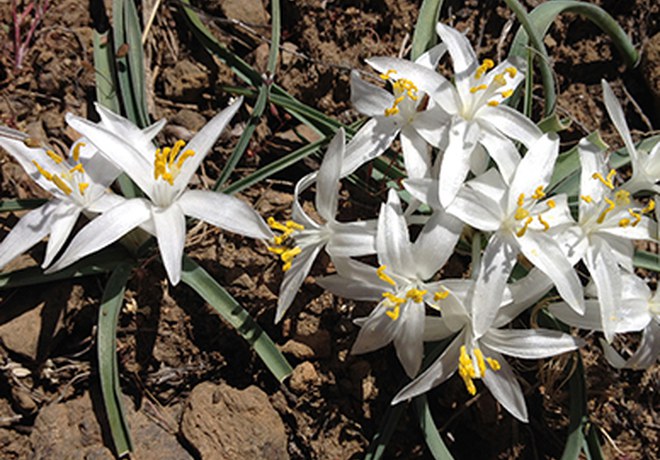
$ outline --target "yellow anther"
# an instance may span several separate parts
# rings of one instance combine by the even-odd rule
[[[381,265],[377,270],[377,275],[380,279],[389,284],[393,286],[396,286],[396,282],[389,276],[385,273],[386,267],[387,269],[386,265]]]
[[[534,194],[532,196],[533,199],[538,200],[543,198],[547,195],[544,192],[544,187],[542,186],[538,186],[535,190]]]
[[[514,218],[519,221],[529,217],[530,214],[528,210],[524,208],[520,207],[515,211]]]
[[[393,320],[391,321],[395,321],[399,318],[400,314],[400,306],[396,305],[392,310],[388,310],[384,313]]]
[[[618,225],[623,228],[624,228],[630,225],[631,222],[630,219],[626,218],[622,218],[619,222]]]
[[[480,349],[476,348],[473,351],[474,355],[477,360],[477,362],[481,377],[485,376],[486,370],[486,365],[483,354],[482,353]]]
[[[608,209],[607,207],[600,215],[597,220],[597,223],[602,224],[605,219],[608,213],[612,211],[615,207],[615,202],[608,198],[604,198],[604,199],[608,205]]]
[[[79,163],[69,170],[69,173],[73,174],[74,172],[78,172],[84,175],[85,171],[82,165],[82,164]]]
[[[624,206],[628,204],[630,204],[631,200],[630,199],[630,192],[629,192],[625,190],[618,190],[615,194],[615,201],[618,206]]]
[[[493,77],[493,79],[494,81],[501,86],[505,86],[507,84],[506,81],[504,74],[498,74]]]
[[[392,116],[398,114],[400,110],[399,109],[398,107],[392,107],[390,108],[386,108],[384,112],[385,116]]]
[[[170,152],[170,157],[168,162],[171,166],[174,160],[178,155],[181,149],[186,145],[185,141],[181,140],[177,140]]]
[[[492,101],[488,101],[487,104],[488,106],[495,107],[499,105],[499,102],[494,100],[490,100]]]
[[[185,151],[178,158],[176,165],[177,169],[181,169],[184,163],[187,159],[195,155],[195,152],[189,149]]]
[[[487,359],[486,357],[486,361],[489,365],[493,371],[499,371],[501,368],[499,361],[493,358],[488,357]]]
[[[272,217],[268,217],[267,222],[270,227],[270,228],[284,232],[288,231],[287,230],[287,227],[283,224],[279,222],[271,216]]]
[[[269,251],[277,255],[280,255],[284,253],[287,249],[286,247],[276,246],[269,246],[267,247],[268,251]]]
[[[390,69],[385,72],[386,73],[380,74],[380,78],[384,80],[389,80],[392,74],[398,73],[396,72],[398,71],[391,69]]]
[[[629,214],[636,219],[632,222],[632,226],[635,227],[638,225],[642,218],[642,214],[640,213],[638,213],[631,209],[629,209]]]
[[[162,149],[157,149],[154,155],[154,179],[162,178],[171,185],[174,185],[174,180],[178,175],[185,161],[195,155],[194,151],[189,149],[180,154],[181,150],[185,144],[185,142],[179,139],[172,148],[166,147]]]
[[[449,295],[449,291],[447,290],[443,290],[445,291],[439,291],[435,293],[434,294],[434,300],[436,301],[445,300]]]
[[[533,220],[533,218],[532,217],[528,217],[524,224],[522,228],[517,231],[516,234],[519,238],[520,237],[524,236],[529,226]]]
[[[473,94],[479,91],[485,90],[489,87],[485,84],[480,84],[482,85],[475,86],[471,88],[470,87],[470,92]]]
[[[286,227],[289,229],[300,231],[304,230],[305,227],[301,224],[298,223],[294,221],[288,220],[286,223]]]
[[[462,379],[465,385],[468,392],[472,395],[476,395],[476,387],[472,379],[476,378],[476,374],[472,360],[468,354],[465,346],[463,345],[460,350],[460,354],[458,368],[459,375]]]
[[[417,96],[418,89],[416,85],[410,80],[402,78],[395,81],[392,85],[396,97],[393,103],[392,107],[386,108],[384,111],[385,116],[392,116],[397,114],[401,111],[398,106],[405,100],[406,96],[414,101],[418,101],[418,94]],[[381,75],[382,78],[385,75]],[[389,79],[389,72],[388,75],[388,79]]]
[[[521,193],[518,198],[517,201],[517,205],[520,207],[522,207],[524,203],[525,198],[525,194],[523,193]]]
[[[287,271],[291,268],[294,258],[302,252],[300,247],[296,246],[296,247],[287,250],[282,253],[280,257],[284,264],[282,269],[285,273]]]
[[[612,180],[616,172],[613,168],[608,174],[607,178],[603,178],[602,174],[596,172],[592,176],[593,179],[596,179],[603,183],[605,186],[612,190],[614,189],[614,186]]]
[[[514,92],[514,90],[513,89],[509,89],[501,92],[501,96],[505,99],[511,96]]]
[[[47,150],[46,153],[56,164],[59,164],[63,162],[64,160],[62,157],[53,151],[51,150]]]
[[[400,305],[404,303],[405,303],[405,299],[397,296],[394,294],[390,292],[384,292],[383,291],[382,296],[386,299],[393,305]]]
[[[544,227],[544,231],[547,231],[550,227],[549,223],[543,219],[541,214],[540,214],[537,216],[539,221]]]
[[[518,70],[514,67],[510,66],[505,69],[505,71],[509,76],[510,78],[514,78],[517,74]]]
[[[550,209],[554,209],[556,207],[556,203],[553,199],[549,199],[546,204]]]
[[[424,296],[429,291],[425,290],[419,290],[415,288],[413,288],[408,290],[406,294],[406,298],[412,299],[414,302],[418,303],[422,303],[424,300]]]
[[[67,195],[69,195],[72,193],[72,189],[58,176],[57,175],[53,175],[51,180],[61,191]]]
[[[44,169],[36,160],[32,160],[32,162],[35,166],[41,175],[45,177],[47,180],[51,180],[52,182],[53,174]]]
[[[593,202],[593,198],[591,196],[587,195],[581,195],[580,198],[587,203],[591,203]]]
[[[475,75],[475,79],[479,79],[489,70],[494,67],[494,62],[490,59],[484,59],[481,64],[476,70]]]
[[[78,184],[78,188],[80,195],[84,195],[85,190],[86,191],[90,184],[85,182],[83,182]]]
[[[655,201],[652,199],[650,199],[647,206],[641,210],[641,213],[644,214],[652,212],[655,208]]]
[[[86,146],[86,143],[82,142],[79,142],[74,146],[73,151],[73,160],[78,163],[80,156],[80,152],[81,148]]]

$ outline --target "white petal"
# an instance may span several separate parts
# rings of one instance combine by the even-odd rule
[[[52,273],[65,267],[88,255],[93,253],[109,245],[118,240],[133,229],[151,218],[151,207],[148,201],[141,199],[130,199],[96,218],[79,231],[59,260],[48,269],[46,273]]]
[[[185,242],[186,232],[186,228],[185,217],[182,211],[176,203],[166,208],[152,208],[152,215],[161,258],[171,284],[175,286],[179,283],[181,275],[181,269],[183,250]]]
[[[179,190],[183,190],[190,180],[204,158],[216,142],[222,132],[238,110],[243,102],[243,98],[239,97],[235,102],[212,118],[191,140],[182,150],[192,150],[195,154],[184,162],[179,174],[175,180],[175,187]]]
[[[333,223],[332,228],[332,234],[326,246],[326,251],[333,257],[358,257],[376,253],[376,229],[377,221],[373,220],[348,223]]]
[[[245,236],[253,238],[266,239],[273,237],[268,226],[254,209],[238,198],[220,193],[200,190],[187,190],[177,201],[184,214],[204,221],[223,229]]]
[[[53,216],[50,235],[47,245],[46,252],[42,268],[48,267],[59,252],[69,237],[72,230],[80,214],[80,208],[72,204],[60,206]]]
[[[424,328],[424,304],[410,300],[401,306],[401,316],[396,320],[402,322],[401,326],[394,338],[394,343],[397,355],[408,376],[414,378],[417,374],[420,368],[424,352],[423,342]]]
[[[312,172],[300,179],[296,184],[294,188],[294,199],[292,205],[292,219],[296,222],[302,225],[307,229],[316,229],[320,226],[304,212],[299,199],[301,194],[315,182],[318,176],[318,172]]]
[[[382,293],[388,290],[382,286],[369,285],[364,284],[358,280],[337,275],[331,275],[325,277],[317,278],[315,283],[333,294],[348,299],[367,301],[378,301],[382,300]]]
[[[348,258],[342,258],[338,257],[332,259],[338,273],[342,278],[363,286],[367,287],[370,294],[363,300],[369,300],[380,299],[384,291],[392,287],[381,279],[377,274],[377,270],[370,265]],[[362,300],[362,297],[353,297],[346,295],[345,297],[357,300]],[[336,291],[338,295],[343,295],[340,291]]]
[[[584,138],[578,143],[578,152],[580,159],[581,170],[580,179],[580,195],[585,196],[589,196],[593,199],[594,203],[587,203],[585,200],[579,199],[579,213],[581,218],[583,218],[592,212],[594,206],[603,201],[603,196],[608,194],[608,190],[600,181],[593,178],[593,173],[600,173],[603,177],[607,176],[608,172],[606,168],[605,158],[601,149],[593,143]]]
[[[502,224],[503,214],[500,203],[492,199],[492,195],[485,195],[475,190],[465,187],[459,193],[448,210],[449,213],[457,217],[464,222],[473,227],[483,231],[492,232],[498,230]]]
[[[385,110],[393,105],[394,97],[391,93],[380,87],[366,82],[359,78],[359,74],[352,70],[350,83],[351,85],[351,102],[354,108],[363,115],[370,117],[375,117],[384,115]]]
[[[452,254],[462,231],[463,225],[460,220],[440,209],[436,209],[433,214],[424,226],[412,247],[418,278],[424,280],[430,279],[447,261]]]
[[[86,210],[90,211],[94,213],[102,213],[107,211],[117,205],[122,203],[127,200],[124,197],[110,192],[111,193],[105,193],[100,196],[86,207]]]
[[[429,147],[425,140],[410,126],[406,126],[401,130],[400,135],[401,149],[402,147],[405,168],[409,178],[413,179],[418,178],[423,178],[428,176],[431,166],[431,161]]]
[[[506,183],[509,183],[511,180],[520,161],[521,157],[516,147],[513,142],[489,129],[484,129],[482,126],[480,143],[487,151],[490,156],[497,165],[500,172]]]
[[[605,80],[601,80],[604,101],[606,109],[612,121],[624,142],[627,151],[631,158],[634,168],[639,159],[639,156],[632,140],[629,129],[627,125],[623,111],[620,104],[609,85]]]
[[[360,330],[351,350],[351,354],[364,354],[381,348],[389,344],[394,338],[398,330],[403,324],[393,320],[386,314],[387,308],[381,303],[377,305],[367,319],[362,322]]]
[[[438,22],[436,27],[436,31],[444,44],[446,44],[451,57],[455,76],[456,85],[462,95],[469,93],[469,88],[471,79],[478,65],[477,58],[474,50],[464,34],[453,28]]]
[[[561,332],[547,329],[492,329],[480,340],[490,348],[502,354],[524,359],[539,359],[553,356],[577,349],[583,343],[580,339]]]
[[[506,105],[501,104],[496,107],[485,106],[478,111],[477,116],[480,123],[487,123],[494,129],[498,131],[507,137],[522,143],[529,149],[543,134],[539,128],[528,118],[521,113]]]
[[[346,147],[344,159],[342,163],[341,177],[345,177],[351,174],[361,166],[371,160],[379,156],[390,146],[397,135],[399,130],[395,122],[388,118],[381,117],[369,120],[354,136]]]
[[[523,312],[536,303],[553,287],[553,283],[547,275],[534,267],[525,277],[518,280],[509,286],[512,297],[512,302],[500,308],[492,327],[497,328],[501,327],[509,323]]]
[[[477,141],[480,135],[480,129],[478,124],[461,120],[452,124],[449,133],[449,143],[443,155],[440,172],[440,201],[446,209],[449,207],[467,176],[470,165],[470,156],[477,145]]]
[[[619,368],[640,369],[645,369],[655,364],[660,356],[660,324],[656,321],[652,321],[645,329],[643,333],[641,342],[636,352],[626,361],[610,346],[603,339],[601,342],[605,356],[612,366]]]
[[[408,228],[405,219],[402,214],[399,198],[394,190],[390,189],[388,196],[388,202],[382,205],[379,217],[376,241],[379,263],[386,266],[390,272],[405,275],[407,274],[414,275],[414,266]]]
[[[343,128],[340,128],[328,146],[326,153],[318,172],[315,199],[316,209],[320,216],[327,221],[334,221],[337,210],[338,194],[340,185],[339,181],[345,147],[345,136]]]
[[[529,261],[546,274],[554,283],[559,293],[566,302],[579,313],[584,312],[584,308],[583,289],[576,272],[556,242],[550,237],[539,232],[527,232],[524,236],[518,239],[521,251]]]
[[[587,251],[584,261],[595,284],[597,289],[600,306],[602,326],[604,334],[608,342],[612,342],[616,328],[616,323],[620,320],[619,315],[615,310],[621,305],[622,299],[622,285],[619,270],[613,254],[608,245],[603,240],[597,240]]]
[[[434,179],[407,179],[403,181],[404,187],[415,199],[427,204],[433,209],[443,208],[439,200],[438,181]]]
[[[430,69],[435,70],[440,60],[447,51],[447,47],[445,43],[441,43],[434,46],[418,57],[415,61],[416,64],[421,65]]]
[[[465,333],[463,332],[456,337],[447,347],[440,357],[426,370],[400,391],[393,399],[392,406],[422,394],[439,385],[451,377],[457,369],[461,346],[465,340]]]
[[[452,118],[436,104],[431,101],[427,109],[417,113],[411,124],[411,126],[424,140],[432,146],[444,150],[444,145],[448,140],[448,129]]]
[[[487,371],[482,378],[484,383],[488,388],[498,402],[510,413],[516,418],[523,422],[528,423],[528,417],[524,395],[513,371],[504,358],[499,354],[495,352],[491,353],[485,345],[483,350],[484,354],[498,361],[501,367],[498,371]]]
[[[13,228],[0,244],[0,270],[17,256],[26,251],[42,240],[47,235],[50,233],[52,220],[57,213],[58,209],[62,202],[58,200],[53,200],[25,214]]]
[[[585,311],[583,315],[577,313],[565,302],[559,302],[548,305],[549,311],[560,320],[568,325],[582,329],[593,331],[602,331],[602,323],[600,311],[600,303],[596,300],[585,300]]]
[[[310,246],[302,249],[301,253],[296,256],[293,261],[290,269],[285,272],[280,291],[275,320],[275,324],[281,320],[292,303],[310,270],[322,246]]]

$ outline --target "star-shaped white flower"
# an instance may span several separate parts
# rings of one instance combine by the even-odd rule
[[[394,191],[390,190],[387,204],[383,204],[379,217],[376,246],[380,267],[376,268],[354,260],[338,258],[334,260],[338,275],[329,276],[318,281],[320,285],[337,295],[358,300],[380,301],[368,317],[359,321],[361,329],[351,352],[355,354],[368,353],[393,342],[399,359],[408,375],[412,378],[419,370],[423,355],[423,337],[425,305],[435,306],[447,293],[438,289],[438,282],[428,282],[450,257],[461,233],[462,225],[458,220],[441,211],[436,211],[425,225],[415,242],[411,244],[407,225],[398,196]]]
[[[106,158],[120,168],[140,187],[147,197],[125,200],[93,220],[78,233],[62,256],[49,270],[56,271],[114,242],[135,228],[140,226],[156,236],[161,257],[171,283],[175,285],[180,281],[182,257],[186,232],[185,216],[193,217],[238,234],[254,238],[266,239],[272,236],[268,226],[250,206],[237,198],[209,191],[187,189],[188,183],[205,156],[240,106],[243,100],[239,100],[213,118],[188,144],[180,140],[171,148],[157,149],[145,136],[134,130],[129,135],[117,131],[116,126],[106,129],[72,115],[67,116],[68,123],[87,138]],[[122,123],[132,123],[126,119]]]
[[[53,198],[44,205],[27,213],[0,244],[0,269],[17,256],[30,248],[49,235],[45,256],[42,267],[48,267],[65,243],[81,213],[91,217],[108,209],[121,202],[121,197],[108,192],[108,187],[121,172],[105,159],[87,140],[83,138],[74,143],[66,156],[60,155],[48,146],[18,131],[0,126],[0,145],[14,158],[39,186],[52,194]],[[152,139],[160,130],[164,123],[158,122],[140,133],[147,139]],[[102,119],[100,126],[108,127],[108,120]],[[118,132],[124,135],[128,133],[119,127]]]

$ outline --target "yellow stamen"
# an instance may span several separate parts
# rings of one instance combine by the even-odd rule
[[[382,295],[385,298],[393,305],[400,305],[404,303],[405,303],[405,299],[401,298],[390,292],[383,292]]]
[[[550,209],[554,209],[556,207],[556,203],[553,199],[549,199],[546,204]]]
[[[393,286],[397,286],[394,280],[389,276],[385,273],[386,267],[387,269],[386,265],[381,265],[377,270],[377,275],[380,279],[389,284]]]
[[[85,182],[83,182],[78,184],[78,189],[80,194],[83,195],[84,195],[85,190],[86,191],[90,184]]]
[[[541,214],[540,214],[537,216],[539,221],[544,227],[544,231],[547,231],[550,227],[550,226],[547,221],[546,221],[543,219]]]
[[[533,199],[538,200],[544,198],[546,195],[543,190],[544,187],[542,186],[538,186],[535,190],[534,194],[532,196]]]
[[[434,294],[434,300],[436,301],[445,300],[449,295],[449,291],[447,290],[443,290],[445,291],[439,291],[435,293]]]
[[[174,185],[174,180],[178,175],[186,160],[195,155],[194,151],[189,149],[180,154],[181,150],[185,144],[185,142],[179,139],[172,148],[166,147],[162,149],[157,149],[154,155],[154,180],[161,178],[171,185]]]
[[[520,207],[522,207],[524,203],[525,198],[525,194],[523,193],[521,193],[518,198],[517,201],[517,205]]]
[[[400,307],[401,306],[397,305],[392,309],[394,310],[388,310],[384,313],[393,320],[391,321],[395,321],[399,318],[400,314]]]
[[[638,225],[642,218],[642,214],[638,213],[631,209],[629,209],[629,214],[636,219],[632,222],[632,226],[635,227]]]
[[[511,66],[506,68],[505,71],[509,76],[510,78],[514,78],[517,74],[517,72],[518,72],[516,68]]]
[[[35,166],[41,175],[45,177],[48,180],[52,181],[53,175],[53,174],[44,169],[36,160],[31,161]]]
[[[494,67],[494,62],[490,59],[484,59],[481,64],[476,70],[475,75],[475,79],[479,79],[489,70]]]
[[[294,258],[301,253],[301,248],[297,246],[293,248],[288,250],[287,250],[282,253],[280,257],[284,264],[282,268],[284,272],[288,271],[291,268]]]
[[[458,372],[464,383],[468,392],[472,395],[476,395],[476,388],[473,379],[479,378],[483,378],[487,371],[486,362],[493,371],[499,371],[501,367],[500,363],[495,359],[488,357],[484,357],[480,349],[476,348],[472,351],[476,359],[479,372],[479,377],[477,374],[473,360],[468,353],[466,348],[463,344],[460,349],[460,353],[458,367]]]
[[[418,303],[422,303],[424,300],[424,295],[427,294],[428,290],[419,290],[415,288],[411,288],[413,289],[408,290],[406,294],[406,298],[412,299],[414,302]]]
[[[607,187],[613,191],[614,187],[612,180],[616,172],[613,168],[609,173],[606,179],[601,174],[597,172],[592,175],[592,178],[595,179],[599,180],[601,182]]]
[[[631,200],[630,199],[630,192],[629,192],[625,190],[618,190],[615,194],[615,201],[618,206],[624,206],[628,204],[630,204]]]
[[[63,158],[53,151],[51,150],[47,150],[46,153],[56,164],[59,164],[63,162],[64,160]]]
[[[82,142],[79,142],[74,146],[73,151],[73,159],[76,163],[77,162],[79,161],[80,153],[81,148],[86,146],[86,143]]]
[[[57,175],[53,175],[51,180],[61,191],[67,195],[69,195],[72,193],[72,189],[58,176]]]
[[[504,76],[504,74],[498,74],[493,77],[494,81],[501,86],[505,86],[506,84],[506,80]]]
[[[476,357],[480,374],[483,378],[486,372],[486,365],[483,354],[482,353],[480,349],[477,348],[473,350],[474,356]]]
[[[391,69],[386,72],[382,74],[380,74],[380,78],[384,80],[389,80],[392,74],[398,73],[396,72],[398,71]]]
[[[505,99],[511,96],[514,92],[514,90],[513,89],[509,89],[501,92],[501,96]]]
[[[485,84],[480,84],[482,85],[475,86],[470,89],[470,92],[473,94],[479,91],[485,90],[489,87]]]
[[[591,203],[593,202],[593,198],[591,196],[587,195],[581,195],[580,198],[587,203]]]
[[[492,101],[488,101],[487,104],[488,106],[495,107],[499,105],[499,102],[494,100],[490,100]]]
[[[524,208],[520,207],[515,211],[514,218],[519,221],[529,217],[530,214],[528,210]]]
[[[516,234],[519,238],[520,237],[524,236],[529,226],[533,220],[533,218],[532,217],[528,217],[524,224],[522,228],[517,231]]]
[[[597,223],[602,224],[605,219],[608,213],[612,211],[615,207],[615,202],[608,198],[604,198],[604,199],[608,205],[608,208],[603,211],[600,215],[597,220]]]
[[[79,163],[69,170],[69,173],[79,172],[82,174],[86,173],[82,165],[82,164]]]
[[[501,368],[499,361],[493,358],[488,357],[487,359],[486,357],[486,361],[489,365],[493,371],[499,371]]]
[[[647,206],[641,210],[641,213],[644,214],[654,211],[656,203],[655,202],[653,199],[650,199]]]
[[[626,218],[622,218],[619,222],[618,224],[619,226],[624,228],[630,225],[631,222],[630,219]]]

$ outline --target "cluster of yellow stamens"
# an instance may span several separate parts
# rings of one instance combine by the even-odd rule
[[[395,97],[392,107],[386,108],[384,112],[386,116],[392,116],[398,114],[400,111],[399,106],[405,99],[407,97],[414,101],[418,101],[418,87],[411,81],[405,78],[401,78],[394,81],[392,85]],[[396,74],[396,70],[390,69],[385,73],[381,74],[380,78],[386,81],[390,81],[392,74]]]
[[[600,214],[596,221],[598,224],[602,224],[609,213],[613,211],[616,207],[625,207],[631,203],[630,194],[627,190],[617,190],[614,194],[614,199],[607,197],[603,198],[607,206]],[[627,208],[631,218],[624,217],[619,220],[618,225],[621,227],[636,226],[641,222],[643,215],[652,212],[655,208],[655,202],[652,198],[645,207],[639,211],[635,211],[633,207]],[[599,181],[610,190],[615,191],[613,180],[616,174],[615,169],[611,169],[606,177],[597,172],[592,175],[592,178]],[[588,195],[581,195],[580,198],[585,202],[590,204],[594,202],[593,198]]]
[[[476,85],[470,88],[470,93],[474,94],[481,91],[485,91],[490,89],[491,93],[499,94],[503,100],[509,97],[514,93],[513,89],[504,90],[497,93],[497,89],[507,85],[506,76],[513,79],[517,74],[517,69],[511,66],[506,68],[503,72],[495,75],[491,84],[490,85],[484,84]],[[490,59],[484,59],[481,65],[477,67],[474,76],[475,80],[480,80],[488,71],[494,67],[494,62]],[[487,102],[488,106],[498,106],[500,102],[494,99]]]
[[[79,182],[74,179],[74,173],[85,174],[83,166],[79,161],[80,153],[80,149],[87,144],[80,142],[73,147],[72,159],[76,164],[72,168],[64,169],[64,171],[58,174],[50,172],[43,167],[35,160],[31,161],[44,178],[51,182],[66,195],[70,195],[73,191],[73,187],[77,187],[79,194],[82,196],[90,184],[87,182]],[[51,160],[62,168],[65,168],[66,165],[61,165],[66,161],[63,157],[51,150],[46,150],[46,154]]]
[[[393,293],[389,292],[383,292],[382,296],[388,301],[384,303],[388,309],[385,314],[395,322],[400,317],[400,306],[405,303],[407,299],[412,300],[417,303],[420,303],[424,302],[424,296],[429,292],[426,290],[421,290],[413,287],[407,290],[404,297],[400,297]],[[381,265],[377,270],[377,275],[380,279],[394,287],[396,287],[396,282],[384,271],[388,268],[384,265]]]
[[[501,369],[500,363],[495,359],[489,357],[484,358],[483,354],[479,348],[472,349],[472,352],[477,362],[477,367],[479,371],[478,376],[472,358],[468,353],[465,345],[462,345],[460,351],[458,369],[459,375],[462,379],[468,392],[472,395],[476,395],[476,387],[473,381],[476,378],[481,378],[486,374],[487,368],[486,364],[488,364],[493,371],[497,371]]]
[[[520,221],[524,221],[522,227],[515,233],[519,237],[524,236],[530,224],[534,221],[534,217],[530,215],[530,211],[524,207],[525,198],[525,194],[521,193],[518,198],[517,203],[518,207],[514,215],[515,220]],[[546,195],[543,189],[543,186],[539,186],[531,196],[534,201],[543,199]],[[543,219],[541,212],[535,216],[539,222],[544,227],[544,231],[547,231],[550,227],[549,223]],[[554,200],[548,200],[546,204],[550,210],[551,209],[555,208],[556,204]]]
[[[157,179],[161,178],[171,185],[173,185],[175,179],[179,173],[185,161],[196,153],[192,150],[188,149],[182,152],[181,151],[186,144],[183,140],[178,140],[172,148],[166,147],[161,150],[160,148],[156,150],[154,161],[154,179]]]
[[[287,271],[290,269],[294,258],[302,252],[300,247],[297,246],[293,247],[289,244],[291,235],[296,231],[300,231],[304,230],[304,226],[293,221],[287,221],[283,224],[277,221],[273,217],[269,217],[267,220],[268,225],[273,229],[283,233],[274,237],[274,246],[269,246],[268,250],[273,253],[279,255],[283,265],[282,270]]]

